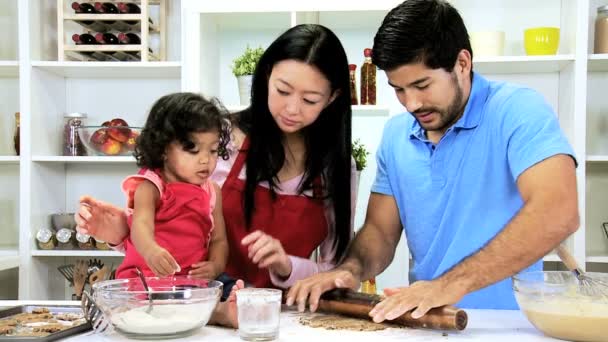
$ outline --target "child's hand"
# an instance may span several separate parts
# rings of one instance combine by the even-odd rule
[[[214,262],[210,261],[202,261],[204,262],[199,262],[192,265],[192,269],[189,271],[189,275],[195,278],[204,279],[208,279],[212,280],[216,278],[220,274],[222,270],[219,270],[219,268]]]
[[[175,272],[179,272],[181,269],[179,265],[168,251],[157,245],[148,249],[150,250],[143,256],[149,268],[153,271],[155,275],[161,277],[175,274]]]

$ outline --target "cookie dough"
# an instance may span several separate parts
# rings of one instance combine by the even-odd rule
[[[346,317],[338,315],[313,315],[311,316],[304,316],[299,318],[300,324],[316,328],[323,328],[329,330],[340,330],[363,331],[377,331],[386,329],[395,326],[387,324],[373,322],[361,319]]]

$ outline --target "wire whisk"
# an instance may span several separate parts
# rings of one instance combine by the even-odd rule
[[[608,300],[608,283],[598,279],[588,276],[578,265],[578,264],[574,258],[561,243],[556,249],[558,255],[567,268],[575,275],[578,280],[580,293],[585,296],[596,298],[600,298],[603,300]]]

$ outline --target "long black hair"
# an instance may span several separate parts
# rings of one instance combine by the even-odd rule
[[[226,146],[229,140],[229,128],[225,119],[226,111],[216,98],[209,100],[198,94],[183,92],[166,95],[157,100],[153,105],[140,135],[137,139],[134,155],[138,166],[152,169],[164,167],[164,156],[167,146],[174,141],[178,141],[183,146],[184,150],[190,150],[195,146],[192,140],[192,133],[218,131],[220,139],[218,155],[226,160],[228,156]]]
[[[305,168],[304,178],[300,186],[299,193],[312,189],[314,180],[321,176],[324,193],[318,200],[330,199],[333,203],[336,238],[334,247],[336,251],[335,261],[339,261],[344,254],[350,238],[351,212],[351,111],[348,62],[343,46],[335,34],[324,26],[311,24],[302,24],[289,29],[274,41],[265,51],[257,65],[252,82],[251,106],[235,116],[234,123],[249,137],[250,145],[247,153],[246,183],[243,203],[247,225],[250,226],[252,215],[255,209],[254,193],[258,182],[267,181],[274,195],[278,180],[277,175],[285,161],[284,145],[285,137],[273,118],[268,107],[268,84],[270,75],[274,65],[285,60],[296,60],[315,67],[328,79],[332,92],[337,94],[336,98],[324,109],[313,123],[302,130],[306,147]]]
[[[452,71],[459,53],[464,49],[469,50],[472,59],[473,54],[467,30],[463,20],[458,11],[445,0],[406,0],[389,12],[375,35],[372,56],[373,63],[383,70],[391,71],[403,65],[420,62],[432,69],[442,68],[448,72]]]

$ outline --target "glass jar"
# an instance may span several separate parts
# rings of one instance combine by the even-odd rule
[[[64,127],[63,156],[86,156],[86,151],[84,146],[79,138],[77,128],[84,126],[83,120],[87,117],[86,113],[80,113],[77,112],[73,113],[68,113],[64,115],[65,122]]]
[[[104,241],[96,239],[95,240],[95,248],[97,248],[99,250],[110,250],[110,248],[108,244]]]
[[[375,278],[376,277],[372,278],[361,283],[361,292],[369,294],[377,294],[377,291]]]
[[[89,250],[94,248],[93,240],[90,235],[78,232],[76,233],[76,237],[77,243],[79,248],[85,250]]]
[[[594,53],[599,54],[608,53],[608,5],[597,7],[597,16],[595,22],[595,30],[594,49]]]
[[[351,105],[356,105],[358,104],[358,100],[356,86],[356,79],[355,75],[356,67],[358,67],[354,64],[349,64],[350,85],[351,101]]]
[[[16,112],[15,115],[15,121],[14,142],[14,147],[16,155],[19,156],[20,154],[20,112]]]
[[[39,249],[46,250],[51,250],[55,248],[57,244],[57,241],[52,230],[49,228],[42,228],[37,231],[36,236],[36,241]]]
[[[364,51],[365,60],[361,68],[361,76],[360,80],[361,84],[360,101],[361,105],[376,105],[376,66],[372,64],[372,50],[367,47]]]
[[[67,228],[62,228],[57,231],[56,236],[58,242],[57,247],[57,249],[63,249],[65,250],[74,249],[76,245],[75,242],[75,231],[71,229]]]

